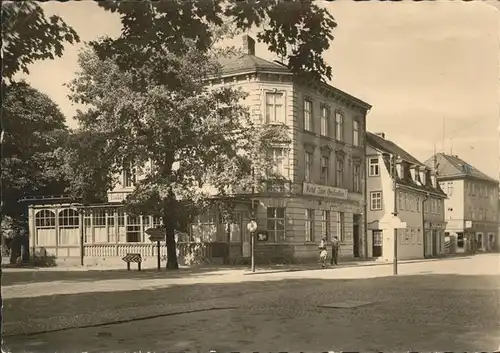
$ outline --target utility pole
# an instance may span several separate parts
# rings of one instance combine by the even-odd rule
[[[394,198],[393,217],[397,217],[398,213],[397,208],[397,181],[396,158],[397,158],[395,154],[392,154],[391,158],[392,160],[392,168],[393,188]],[[397,232],[397,228],[394,228],[393,232],[393,245],[394,249],[393,254],[394,254],[393,261],[393,275],[398,275],[398,245]]]
[[[251,271],[255,273],[255,229],[251,228],[250,229],[251,253]],[[255,217],[256,219],[254,202],[255,201],[254,197],[255,191],[255,170],[253,166],[252,168],[252,188],[251,209],[251,223],[252,221],[254,225],[255,223]]]

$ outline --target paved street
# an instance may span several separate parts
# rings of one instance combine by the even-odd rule
[[[447,350],[476,351],[491,351],[499,348],[500,310],[499,255],[487,254],[473,257],[401,264],[399,276],[393,278],[391,265],[350,267],[346,268],[246,275],[240,270],[171,275],[164,273],[121,273],[65,274],[64,279],[57,281],[55,277],[33,274],[34,283],[29,284],[14,273],[4,273],[4,340],[11,351],[45,352],[50,351],[75,351],[100,352],[144,350],[169,351],[286,351],[340,350],[387,351],[440,351]],[[34,332],[66,329],[67,330],[27,335]]]

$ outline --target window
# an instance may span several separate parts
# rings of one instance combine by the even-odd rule
[[[370,158],[369,161],[369,176],[379,176],[379,162],[378,158]]]
[[[125,216],[124,211],[120,210],[118,212],[118,226],[124,226],[125,222]]]
[[[336,139],[339,141],[343,141],[343,116],[340,112],[336,112],[335,117],[335,123]]]
[[[143,227],[146,231],[149,227],[150,229],[150,217],[148,216],[143,215],[142,217],[143,219]]]
[[[411,240],[412,244],[416,244],[417,242],[416,233],[415,229],[411,229]]]
[[[305,181],[309,182],[311,181],[311,177],[312,163],[313,157],[312,153],[306,152],[305,153]]]
[[[353,145],[355,146],[359,146],[359,136],[360,138],[359,131],[359,122],[355,120],[353,122]]]
[[[42,210],[38,212],[37,212],[35,217],[35,221],[36,227],[45,227],[49,228],[51,227],[55,227],[55,221],[56,217],[54,212],[49,210]]]
[[[130,216],[129,214],[127,221],[126,238],[126,242],[140,242],[141,234],[140,229],[141,231],[140,222],[140,218],[136,216]]]
[[[304,129],[308,131],[312,131],[313,130],[312,107],[312,103],[311,101],[306,99],[305,101],[304,99]]]
[[[114,210],[108,210],[107,215],[107,221],[108,227],[114,227],[115,220],[114,217]]]
[[[273,148],[271,152],[272,156],[271,155],[273,162],[273,173],[277,175],[278,176],[284,176],[285,174],[284,161],[284,149],[280,148]]]
[[[410,202],[409,197],[410,199],[410,195],[409,194],[405,194],[405,209],[409,211],[411,211]]]
[[[382,193],[381,191],[377,191],[375,192],[370,192],[370,209],[373,210],[382,210]]]
[[[127,168],[126,167],[123,171],[123,182],[122,180],[123,187],[132,187],[136,180],[135,179],[135,170]]]
[[[324,210],[322,210],[321,213],[322,213],[321,228],[322,229],[321,231],[322,237],[326,237],[327,240],[330,240],[330,211]]]
[[[329,164],[329,158],[324,156],[320,158],[322,159],[321,160],[321,183],[326,185],[327,183],[328,185],[328,180],[329,172],[328,174]]]
[[[282,242],[286,241],[285,224],[285,208],[267,207],[267,229],[269,237],[269,241]]]
[[[104,227],[106,224],[106,214],[104,210],[94,210],[92,215],[93,217],[93,226],[96,227]]]
[[[191,237],[197,241],[206,242],[215,241],[217,237],[217,215],[213,212],[206,212],[198,216],[195,222],[191,224]]]
[[[306,209],[305,212],[305,227],[306,241],[311,242],[313,242],[315,237],[314,236],[314,210],[312,209]]]
[[[336,183],[337,187],[342,187],[343,185],[343,175],[344,161],[344,157],[342,156],[337,156],[337,160],[336,173],[337,171],[336,179]]]
[[[283,93],[270,92],[266,92],[266,123],[285,123],[284,104],[284,97]]]
[[[403,192],[399,191],[398,194],[398,201],[399,207],[398,207],[400,211],[405,210],[405,196]]]
[[[78,212],[72,209],[63,209],[59,214],[59,219],[58,219],[60,228],[61,227],[68,228],[78,228],[79,224],[79,216]]]
[[[329,131],[328,120],[329,114],[328,107],[324,106],[322,106],[321,111],[321,132],[320,132],[322,136],[328,136]]]
[[[416,200],[416,211],[419,212],[420,212],[420,197],[417,197]]]
[[[354,182],[353,189],[354,187],[354,192],[360,192],[361,190],[361,185],[360,170],[360,166],[361,165],[355,164],[353,168],[354,168],[353,173],[354,178]]]
[[[343,242],[345,239],[345,214],[342,212],[338,212],[337,215],[337,225],[336,229],[337,233],[336,233],[338,237],[339,241]]]

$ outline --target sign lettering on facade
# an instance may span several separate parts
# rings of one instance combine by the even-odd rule
[[[324,185],[313,184],[311,183],[303,183],[303,194],[308,195],[324,197],[342,199],[347,199],[348,195],[348,190]]]

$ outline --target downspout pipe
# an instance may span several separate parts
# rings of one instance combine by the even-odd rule
[[[422,215],[422,226],[423,246],[423,255],[425,259],[426,257],[426,249],[427,243],[426,239],[425,226],[425,210],[424,212],[426,202],[429,198],[429,193],[427,192],[424,197],[422,201],[422,205],[421,209]]]
[[[364,245],[364,255],[365,259],[368,259],[368,229],[367,227],[368,223],[367,219],[368,211],[368,198],[367,191],[368,193],[367,182],[367,162],[366,158],[367,154],[367,144],[365,139],[364,148],[364,155],[365,159],[363,165],[364,165],[363,176],[364,180],[363,185],[363,204],[364,202],[363,209],[364,215],[363,219],[364,225],[364,235],[363,239]],[[373,253],[372,256],[373,258]]]

